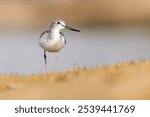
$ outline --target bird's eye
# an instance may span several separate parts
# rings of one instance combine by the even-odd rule
[[[60,22],[57,22],[57,24],[60,24]]]

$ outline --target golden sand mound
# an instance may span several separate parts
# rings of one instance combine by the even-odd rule
[[[42,74],[26,76],[12,75],[1,75],[0,78],[0,99],[150,99],[150,62],[148,61],[142,61],[144,62],[127,63],[107,66],[105,67],[89,69],[79,69],[63,73],[58,73]]]

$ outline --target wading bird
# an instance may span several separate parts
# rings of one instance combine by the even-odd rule
[[[56,56],[54,66],[54,71],[55,69],[56,60],[58,56],[60,50],[65,46],[66,42],[64,35],[61,31],[63,29],[67,29],[73,31],[80,32],[80,30],[75,29],[68,26],[67,26],[63,20],[54,20],[54,22],[53,20],[49,30],[44,31],[40,36],[39,40],[39,44],[44,50],[44,56],[45,66],[47,66],[47,59],[46,52],[55,52],[56,54]]]

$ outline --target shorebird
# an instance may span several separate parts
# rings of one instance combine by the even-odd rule
[[[60,51],[64,46],[65,48],[66,41],[64,35],[61,31],[63,29],[67,29],[73,31],[80,32],[80,30],[75,29],[68,26],[67,26],[63,20],[53,20],[51,24],[50,29],[43,32],[40,36],[39,40],[39,44],[44,50],[44,56],[45,66],[47,66],[47,59],[46,52],[52,52],[56,53],[56,56],[54,66],[55,67],[57,57],[58,57]]]

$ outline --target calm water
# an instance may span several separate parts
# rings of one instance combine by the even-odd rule
[[[74,65],[81,66],[91,67],[95,66],[115,63],[134,60],[150,59],[150,32],[149,28],[139,27],[128,27],[120,28],[108,27],[106,28],[101,28],[93,30],[89,30],[81,29],[83,31],[80,33],[67,31],[63,31],[67,40],[67,44],[65,48],[61,51],[57,61],[57,71],[65,71],[71,69]],[[38,39],[42,31],[42,30],[35,31],[19,30],[12,31],[1,30],[0,33],[0,74],[11,73],[27,74],[36,73],[40,73],[45,72],[43,56],[43,50],[39,47],[38,43]],[[55,54],[49,52],[48,57],[48,71],[52,70],[52,67],[54,63]]]

